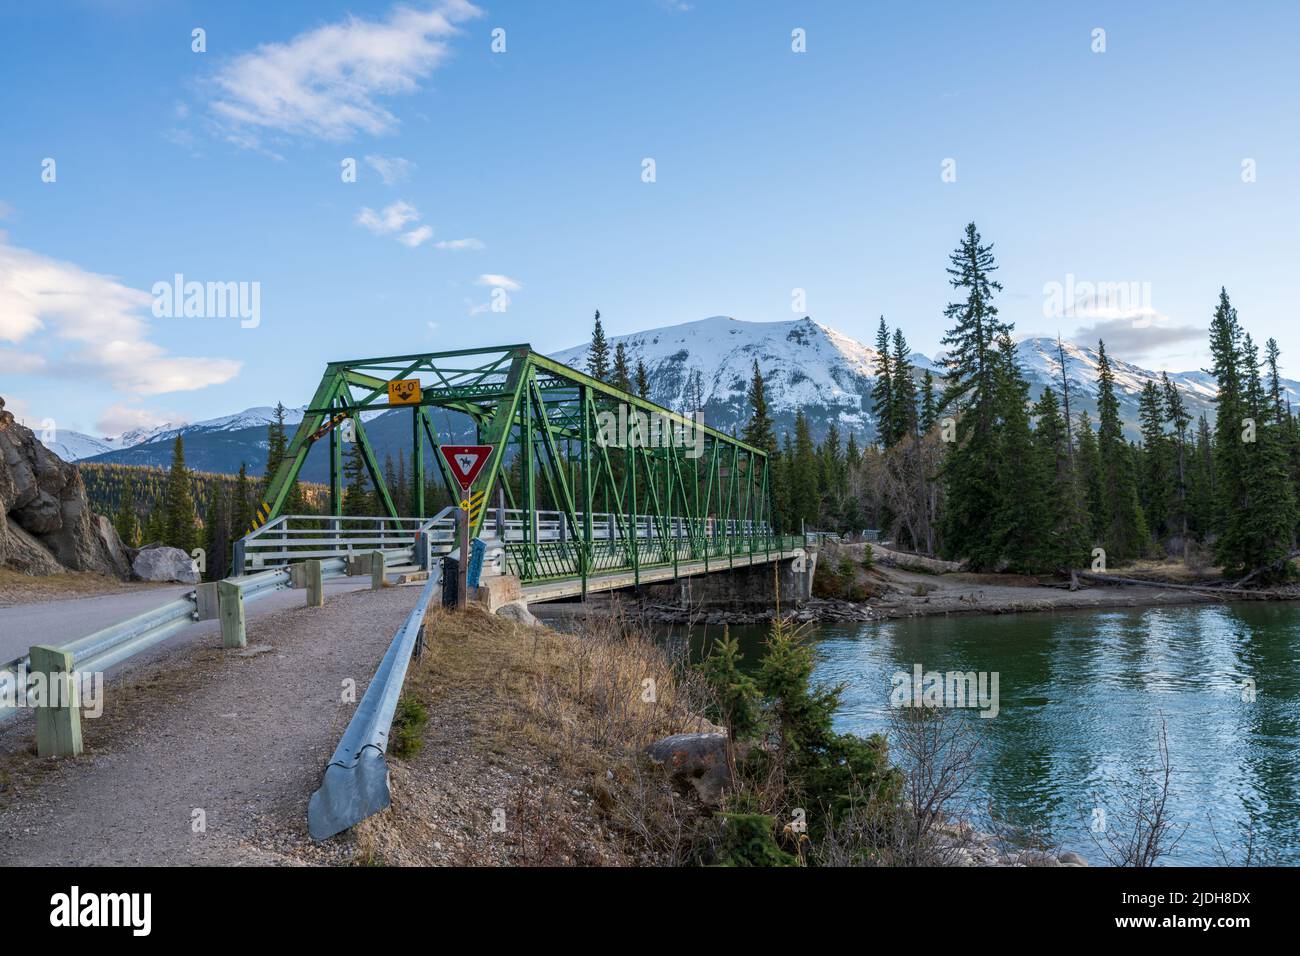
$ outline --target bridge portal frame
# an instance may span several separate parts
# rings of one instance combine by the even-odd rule
[[[452,502],[462,497],[439,452],[442,441],[430,410],[441,409],[468,416],[481,443],[493,446],[493,455],[471,487],[471,536],[480,534],[496,487],[508,505],[534,517],[524,522],[522,541],[503,542],[510,568],[525,582],[581,577],[584,587],[589,576],[701,560],[725,566],[740,556],[779,553],[799,545],[797,537],[777,538],[772,527],[770,466],[766,451],[539,354],[525,344],[330,362],[254,517],[251,532],[280,515],[313,445],[328,437],[330,461],[330,515],[342,515],[344,502],[341,424],[350,419],[358,448],[381,509],[390,517],[401,518],[366,432],[362,414],[397,409],[411,410],[412,517],[427,517],[424,477],[426,441]],[[559,540],[540,541],[536,525],[540,490],[560,517]],[[414,378],[422,383],[418,403],[390,404],[388,382]],[[662,425],[656,438],[635,428],[639,415]],[[597,535],[592,522],[600,504],[606,525]],[[628,434],[619,434],[618,423],[629,423]]]

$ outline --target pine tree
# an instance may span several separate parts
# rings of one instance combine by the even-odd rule
[[[997,427],[998,376],[999,360],[996,343],[1004,335],[1010,335],[1013,326],[1000,320],[992,296],[1002,288],[990,275],[997,269],[991,246],[983,244],[973,222],[967,226],[962,242],[950,258],[950,285],[963,294],[962,300],[948,304],[944,315],[955,323],[942,340],[949,350],[945,362],[948,375],[939,409],[959,408],[957,444],[948,451],[942,470],[946,505],[940,520],[943,553],[950,557],[966,557],[974,570],[986,570],[998,564],[996,516],[1004,513],[1005,489],[999,487]]]
[[[197,517],[193,498],[191,493],[189,473],[185,465],[183,438],[178,433],[173,446],[172,462],[167,479],[164,498],[165,530],[164,542],[169,546],[181,549],[188,555],[195,547]]]
[[[588,372],[591,377],[603,382],[608,381],[610,370],[610,352],[601,321],[600,311],[596,309],[592,339],[589,347],[587,363]]]
[[[873,407],[873,415],[876,423],[878,440],[882,447],[889,448],[895,443],[893,428],[895,423],[889,329],[882,314],[880,319],[876,342],[876,376],[872,387]]]
[[[1141,555],[1147,549],[1149,534],[1138,498],[1137,484],[1131,452],[1122,432],[1118,400],[1115,394],[1113,373],[1103,342],[1098,342],[1098,405],[1099,423],[1097,439],[1100,466],[1101,506],[1099,533],[1109,561],[1121,561]]]
[[[141,529],[134,496],[134,486],[129,471],[123,481],[120,504],[115,517],[115,528],[123,544],[131,548],[138,547],[141,543],[140,539]]]
[[[766,396],[766,386],[756,358],[753,362],[751,380],[747,394],[751,415],[743,433],[743,439],[746,443],[772,453],[776,448],[776,441],[773,424],[770,418]]]
[[[620,341],[616,345],[614,353],[613,373],[611,384],[622,391],[630,393],[632,389],[631,377],[626,347],[624,342]]]

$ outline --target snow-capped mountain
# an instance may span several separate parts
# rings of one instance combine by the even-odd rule
[[[792,429],[796,410],[803,409],[816,439],[825,433],[832,419],[837,422],[842,436],[852,432],[867,440],[875,440],[871,395],[877,350],[810,319],[765,323],[717,317],[607,339],[611,350],[621,341],[626,347],[632,367],[640,358],[647,367],[651,399],[679,412],[703,408],[706,422],[724,430],[741,429],[750,414],[746,394],[755,358],[767,383],[769,406],[778,433]],[[1095,426],[1098,354],[1094,348],[1063,343],[1073,416],[1087,409]],[[1029,338],[1017,343],[1017,353],[1035,399],[1048,384],[1061,395],[1061,361],[1054,338]],[[1131,437],[1137,437],[1138,397],[1148,380],[1160,385],[1161,375],[1110,355],[1123,420]],[[1169,373],[1194,418],[1205,412],[1212,420],[1215,385],[1206,372]],[[553,357],[575,367],[584,368],[590,343],[557,352]],[[942,373],[941,356],[932,359],[916,351],[909,357],[918,374],[929,368],[937,379]],[[1300,405],[1300,382],[1282,380],[1288,399]]]
[[[877,353],[872,347],[810,319],[776,322],[751,322],[718,315],[693,322],[609,338],[610,348],[624,342],[633,370],[639,358],[647,367],[651,400],[687,414],[701,408],[708,425],[739,433],[751,415],[746,395],[755,358],[766,380],[770,410],[778,435],[793,430],[795,413],[802,408],[817,440],[835,420],[843,437],[854,433],[861,442],[876,439],[871,397]],[[234,414],[181,426],[167,425],[103,440],[61,431],[51,448],[68,460],[85,459],[167,467],[176,434],[184,434],[187,465],[198,470],[233,473],[244,463],[252,474],[261,475],[267,456],[267,427],[274,419],[274,407],[260,406]],[[1063,343],[1072,415],[1086,410],[1096,425],[1097,354],[1094,348]],[[1017,344],[1017,353],[1035,399],[1048,384],[1061,394],[1061,361],[1054,338],[1029,338]],[[1122,417],[1131,438],[1138,437],[1138,397],[1147,381],[1160,382],[1160,374],[1111,356]],[[366,414],[368,436],[381,459],[409,450],[409,417],[401,412]],[[1214,382],[1204,371],[1169,373],[1193,416],[1213,417]],[[441,435],[471,439],[462,419],[443,412],[434,412]],[[588,343],[553,354],[556,360],[585,371]],[[303,475],[310,481],[328,480],[327,455],[310,455]],[[918,378],[926,368],[940,378],[941,362],[914,351],[910,357]],[[1300,381],[1282,380],[1287,399],[1300,407]],[[290,429],[301,421],[304,406],[285,410]]]

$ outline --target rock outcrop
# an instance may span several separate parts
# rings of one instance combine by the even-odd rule
[[[43,446],[31,430],[17,423],[0,398],[0,564],[30,574],[48,574],[63,570],[89,571],[125,578],[131,572],[127,554],[110,521],[91,511],[80,472]]]
[[[678,733],[654,742],[644,749],[646,754],[654,763],[665,766],[674,784],[682,788],[692,787],[702,803],[713,806],[721,805],[724,791],[731,783],[730,764],[728,758],[729,739],[725,733]]]
[[[174,582],[196,584],[200,579],[190,555],[179,549],[171,547],[152,547],[138,551],[131,565],[132,575],[139,580],[154,582]]]

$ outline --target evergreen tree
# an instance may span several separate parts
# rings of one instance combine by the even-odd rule
[[[893,335],[893,352],[891,366],[892,405],[891,416],[891,430],[895,443],[917,433],[916,385],[912,376],[913,369],[909,359],[910,352],[901,328],[895,328]]]
[[[1095,544],[1101,539],[1103,524],[1103,496],[1100,458],[1096,436],[1086,410],[1079,413],[1077,440],[1077,463],[1079,482],[1085,503],[1086,523],[1089,542]]]
[[[1158,542],[1163,541],[1170,532],[1169,518],[1174,494],[1174,450],[1164,428],[1168,415],[1163,390],[1152,381],[1147,381],[1144,386],[1139,399],[1139,418],[1142,437],[1139,472],[1141,479],[1139,487],[1139,498],[1149,530]]]
[[[796,414],[794,447],[791,465],[791,502],[792,532],[799,532],[801,524],[808,529],[816,528],[819,508],[818,459],[811,436],[809,426],[803,411],[799,409]]]
[[[744,428],[743,439],[746,443],[769,452],[776,451],[776,442],[773,424],[769,415],[765,383],[756,358],[752,367],[752,376],[747,395],[752,415]]]
[[[228,573],[231,557],[231,540],[230,503],[223,486],[213,482],[205,510],[204,531],[204,547],[206,554],[206,574],[208,582],[220,580]]]
[[[1166,374],[1162,372],[1162,385],[1167,421],[1173,426],[1173,493],[1171,501],[1169,522],[1171,530],[1179,534],[1182,543],[1184,565],[1188,562],[1190,548],[1189,500],[1189,482],[1187,462],[1187,429],[1191,419],[1181,395]]]
[[[886,449],[896,443],[893,428],[895,423],[889,329],[882,314],[880,319],[876,342],[876,376],[872,387],[873,409],[879,443]]]
[[[1084,566],[1090,553],[1089,520],[1083,505],[1085,495],[1081,487],[1071,451],[1063,416],[1054,391],[1049,386],[1043,390],[1033,412],[1036,423],[1033,439],[1037,468],[1046,481],[1045,505],[1046,517],[1043,537],[1034,552],[1031,563],[1037,570],[1052,571],[1065,568],[1074,569]]]
[[[124,545],[131,548],[138,547],[141,543],[140,539],[141,529],[134,496],[134,487],[129,471],[123,481],[119,507],[115,516],[115,528]]]
[[[638,356],[635,373],[635,379],[636,393],[640,398],[649,399],[650,388],[647,369],[642,359]]]
[[[346,482],[343,513],[350,516],[361,516],[374,514],[375,507],[369,488],[368,474],[359,442],[350,444],[344,470],[344,477]]]
[[[632,383],[626,347],[624,342],[620,341],[616,345],[614,353],[613,373],[611,384],[623,392],[632,393]]]
[[[1103,342],[1098,342],[1098,405],[1099,423],[1097,439],[1100,468],[1101,502],[1099,533],[1108,561],[1121,561],[1138,556],[1146,550],[1149,534],[1139,501],[1132,454],[1122,432],[1118,400],[1115,394],[1113,373]]]
[[[950,557],[966,557],[974,570],[987,570],[999,563],[997,517],[1005,512],[1004,489],[999,486],[997,427],[998,371],[1000,362],[995,343],[1013,328],[1000,320],[992,296],[1002,288],[990,275],[997,269],[990,245],[983,244],[973,222],[967,226],[962,242],[950,258],[950,285],[962,294],[962,300],[948,304],[944,315],[954,323],[941,342],[949,349],[945,362],[948,377],[939,409],[960,408],[956,446],[949,450],[942,469],[946,505],[940,520],[943,552]]]
[[[921,393],[920,418],[920,425],[922,434],[928,434],[938,422],[938,415],[934,385],[934,379],[930,370],[926,369],[923,374]]]
[[[990,567],[1003,560],[1011,570],[1030,572],[1055,569],[1040,564],[1049,533],[1048,490],[1049,478],[1044,468],[1044,457],[1034,454],[1028,411],[1029,386],[1019,367],[1014,347],[1009,334],[999,336],[996,403],[1000,426],[996,433],[998,455],[995,462],[999,498],[994,502],[994,538],[974,552],[982,565]]]
[[[185,465],[182,435],[178,434],[174,442],[172,462],[168,475],[164,497],[165,531],[163,541],[169,546],[181,549],[188,555],[196,546],[196,524],[197,518],[194,501],[191,493],[189,473]]]
[[[245,463],[241,461],[231,504],[231,521],[232,539],[242,537],[249,533],[251,529],[253,510],[252,494]]]
[[[596,309],[592,339],[589,349],[587,361],[587,368],[590,376],[600,381],[604,382],[608,380],[610,371],[610,352],[601,321],[600,311]]]

